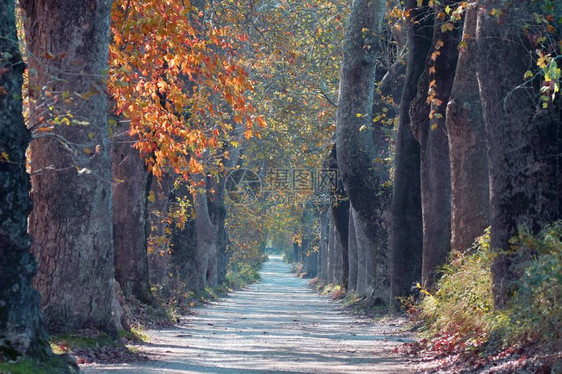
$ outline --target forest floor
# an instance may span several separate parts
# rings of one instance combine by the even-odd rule
[[[394,353],[396,347],[413,339],[411,334],[400,332],[400,323],[383,323],[351,315],[342,308],[340,304],[324,296],[320,296],[308,287],[308,281],[295,276],[288,265],[278,257],[273,256],[262,266],[261,281],[207,306],[195,309],[195,314],[183,317],[175,328],[160,330],[149,330],[150,343],[134,347],[148,357],[148,361],[113,365],[84,365],[80,368],[86,373],[352,373],[405,373],[413,371],[413,362],[408,358]]]

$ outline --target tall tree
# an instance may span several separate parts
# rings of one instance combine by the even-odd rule
[[[191,290],[196,292],[200,292],[205,288],[205,283],[201,275],[202,270],[201,260],[199,254],[199,247],[197,234],[196,219],[190,219],[186,221],[182,219],[180,222],[175,222],[175,227],[171,230],[170,248],[172,252],[172,263],[174,267],[175,276]],[[187,185],[184,182],[172,191],[170,198],[170,209],[176,209],[175,207],[183,201],[188,201],[191,206],[195,205],[194,198]],[[194,213],[187,213],[192,215]]]
[[[362,267],[366,264],[362,263],[359,266],[359,260],[355,228],[351,204],[350,203],[348,217],[349,215],[348,236],[348,261],[349,263],[348,278],[349,276],[347,289],[350,291],[356,291],[357,287],[358,272],[361,265]]]
[[[420,178],[420,148],[411,131],[409,109],[411,103],[416,96],[418,81],[424,69],[427,54],[431,46],[432,25],[433,21],[426,1],[422,2],[424,6],[418,8],[416,0],[405,0],[404,5],[406,17],[408,42],[408,49],[407,66],[403,92],[400,104],[400,117],[396,144],[395,171],[391,211],[391,302],[394,303],[395,297],[407,295],[410,291],[412,283],[420,279],[421,271],[422,239],[423,235],[421,209]]]
[[[22,113],[22,74],[25,67],[19,50],[16,30],[14,1],[5,1],[0,4],[0,96],[0,181],[0,258],[0,362],[15,360],[25,355],[44,359],[50,351],[40,312],[39,295],[32,285],[32,279],[36,272],[36,263],[30,251],[31,242],[27,230],[27,218],[32,206],[29,195],[30,189],[30,181],[26,169],[25,152],[31,138],[30,133],[24,124]]]
[[[389,201],[390,189],[385,183],[389,178],[387,168],[372,161],[380,156],[380,152],[388,149],[388,139],[375,122],[372,127],[376,64],[380,52],[378,41],[381,34],[381,23],[385,6],[384,1],[354,0],[344,41],[336,125],[336,136],[338,169],[348,196],[354,208],[358,213],[358,218],[366,227],[365,233],[370,242],[367,247],[372,251],[373,262],[377,263],[373,279],[375,292],[374,296],[387,300],[389,288],[387,263],[388,259],[388,226],[384,223]]]
[[[118,125],[113,131],[111,150],[113,181],[113,227],[115,270],[115,277],[127,296],[132,296],[145,303],[150,303],[154,301],[150,288],[149,280],[147,246],[148,234],[147,209],[150,180],[144,161],[134,147],[135,139],[129,135],[129,126]]]
[[[535,14],[540,17],[540,2],[522,1],[485,0],[480,2],[477,31],[478,45],[478,77],[485,122],[490,178],[491,200],[490,204],[491,246],[497,253],[492,265],[493,289],[496,307],[503,308],[513,292],[511,281],[517,278],[517,258],[510,248],[509,240],[517,233],[518,226],[525,226],[535,233],[544,225],[560,217],[560,196],[558,192],[560,173],[559,167],[561,111],[559,98],[554,102],[547,96],[546,109],[541,106],[539,89],[547,80],[538,78],[524,82],[525,72],[535,70],[533,57],[540,46],[532,42],[524,26],[528,24],[541,30],[545,24],[542,20],[537,24]],[[560,36],[560,29],[550,26]]]
[[[451,249],[463,252],[470,248],[476,237],[482,234],[484,230],[489,224],[489,193],[488,170],[485,129],[476,73],[478,55],[476,39],[477,7],[466,9],[463,33],[459,56],[453,85],[446,111],[446,125],[448,137],[451,172]]]
[[[341,253],[338,258],[343,262],[337,266],[341,269],[341,287],[348,287],[349,271],[349,253],[348,249],[349,235],[349,201],[344,187],[342,181],[338,177],[337,188],[332,193],[335,203],[331,205],[332,216],[339,240],[338,242],[342,245],[338,247]],[[328,169],[338,170],[337,153],[337,148],[335,144],[333,146],[326,164]]]
[[[34,139],[31,144],[32,178],[34,207],[29,220],[29,230],[33,239],[33,250],[39,258],[39,272],[34,282],[42,295],[42,303],[48,326],[52,331],[91,327],[113,332],[121,330],[120,309],[115,292],[113,254],[111,167],[107,119],[108,105],[105,83],[108,59],[110,0],[96,0],[85,2],[24,0],[26,39],[31,56],[29,60],[30,73],[31,123]]]
[[[446,104],[448,102],[454,78],[458,56],[459,32],[447,18],[443,18],[445,6],[453,6],[453,1],[446,1],[441,4],[432,6],[435,16],[432,41],[433,46],[427,59],[426,66],[418,85],[418,93],[410,107],[410,119],[413,134],[420,144],[420,166],[423,236],[422,267],[422,286],[430,289],[435,282],[437,268],[445,261],[450,250],[451,183],[448,138],[445,124]]]

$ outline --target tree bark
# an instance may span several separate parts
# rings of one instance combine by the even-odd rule
[[[560,99],[548,105],[548,109],[541,109],[539,101],[539,82],[524,84],[523,78],[526,71],[535,69],[531,57],[534,53],[534,47],[530,45],[523,29],[524,20],[533,16],[537,3],[519,0],[508,3],[498,0],[480,1],[477,30],[478,54],[478,78],[485,123],[489,165],[491,201],[490,206],[491,246],[497,253],[492,265],[493,290],[496,308],[505,308],[507,300],[513,295],[512,281],[517,278],[516,268],[517,260],[510,248],[509,241],[517,232],[518,226],[524,226],[536,233],[541,227],[560,217],[560,199],[558,191],[560,172],[558,168],[561,115]],[[490,14],[493,8],[503,13],[499,18]]]
[[[217,277],[217,283],[223,283],[226,279],[226,274],[228,262],[227,250],[228,240],[228,236],[225,227],[226,212],[225,201],[225,177],[221,176],[217,182],[211,178],[207,178],[209,196],[208,203],[210,218],[216,229],[217,241],[216,265]],[[210,193],[212,189],[214,192]]]
[[[318,260],[317,272],[317,276],[319,279],[326,280],[327,278],[327,259],[328,253],[329,231],[329,209],[323,209],[320,213],[320,238]]]
[[[417,93],[417,85],[424,68],[427,54],[431,46],[432,20],[429,7],[425,6],[418,9],[415,0],[405,0],[405,10],[409,12],[407,20],[408,52],[406,74],[400,107],[400,115],[396,146],[395,169],[391,209],[391,303],[395,304],[395,298],[409,294],[413,283],[419,280],[421,276],[421,263],[423,230],[422,226],[420,180],[420,148],[411,131],[409,111],[410,105]]]
[[[150,183],[145,164],[138,151],[133,146],[134,140],[128,133],[128,129],[123,130],[121,125],[114,130],[117,134],[113,137],[111,147],[113,182],[113,227],[115,270],[115,277],[127,296],[132,296],[144,303],[152,303],[154,299],[150,289],[148,266],[147,243],[147,199]]]
[[[426,68],[418,85],[418,93],[411,105],[410,110],[411,125],[414,136],[420,144],[421,156],[420,162],[423,234],[422,275],[422,287],[430,289],[437,279],[437,269],[445,261],[450,250],[451,216],[451,185],[448,137],[445,124],[446,116],[446,107],[454,80],[458,57],[459,33],[457,29],[443,32],[441,26],[446,22],[439,20],[437,15],[434,23],[431,56],[427,58]],[[434,7],[434,12],[438,15],[447,4],[452,5],[453,1],[448,1]],[[435,67],[435,72],[429,72],[431,67]],[[431,99],[431,104],[426,102]]]
[[[24,7],[27,45],[33,57],[29,59],[31,98],[33,102],[31,124],[36,139],[31,143],[32,190],[31,194],[34,206],[29,222],[29,230],[33,239],[33,250],[39,258],[39,269],[35,283],[42,295],[42,303],[48,327],[54,331],[69,330],[87,327],[97,328],[114,333],[121,329],[120,316],[121,312],[115,293],[112,217],[111,167],[107,119],[108,99],[105,90],[104,73],[107,69],[111,0],[92,0],[84,2],[23,0],[20,4]],[[51,95],[57,96],[59,100],[49,105]],[[60,118],[67,118],[69,125],[65,125]],[[41,126],[47,132],[36,132]]]
[[[32,281],[37,269],[36,262],[30,252],[31,241],[27,232],[27,218],[32,208],[30,197],[30,180],[25,168],[26,163],[25,152],[31,138],[30,133],[24,124],[22,113],[22,75],[25,65],[19,52],[14,11],[14,0],[0,3],[0,55],[5,56],[0,62],[0,70],[4,71],[0,76],[0,86],[7,92],[0,95],[0,256],[0,362],[16,360],[25,355],[42,359],[51,353],[44,327],[40,310],[39,293],[33,288]]]
[[[151,198],[148,203],[147,209],[148,213],[148,254],[149,274],[150,282],[155,285],[159,285],[163,286],[169,279],[171,260],[171,253],[170,249],[171,235],[167,233],[172,231],[168,222],[169,208],[174,181],[173,176],[166,172],[159,181],[151,177],[151,182],[149,195]]]
[[[376,61],[379,53],[377,40],[381,33],[381,23],[384,12],[384,1],[355,0],[352,5],[352,9],[344,41],[340,88],[336,125],[336,136],[338,169],[346,192],[358,215],[358,220],[364,225],[366,237],[370,240],[368,247],[377,265],[374,269],[373,288],[377,291],[373,296],[387,301],[389,296],[388,247],[388,208],[390,201],[390,189],[385,182],[389,180],[388,168],[382,163],[375,162],[377,158],[384,159],[388,149],[388,137],[381,124],[372,122],[376,75]]]
[[[460,51],[453,85],[446,112],[446,126],[448,135],[451,170],[451,249],[463,252],[470,248],[476,238],[482,234],[485,228],[489,226],[489,197],[488,164],[486,150],[486,138],[484,122],[476,73],[478,56],[476,41],[477,8],[468,8],[465,14],[463,36],[464,45]]]
[[[217,255],[217,249],[218,239],[216,227],[211,220],[209,213],[209,209],[207,195],[207,184],[205,183],[195,196],[194,208],[195,214],[195,226],[197,238],[197,246],[200,262],[200,276],[204,286],[216,286],[218,282]]]
[[[334,220],[330,212],[329,219],[328,240],[326,266],[326,280],[328,283],[332,283],[336,282],[337,276],[337,269],[336,271],[337,263],[337,250],[336,245],[337,237],[337,232],[335,228]]]
[[[181,286],[198,293],[204,291],[205,283],[202,276],[202,269],[199,249],[198,238],[195,219],[189,219],[182,228],[175,227],[172,229],[171,242],[172,260],[175,275]],[[177,199],[188,199],[195,206],[193,197],[185,184],[181,184],[177,189],[173,191],[170,197],[172,203],[176,203]]]
[[[353,291],[357,291],[358,265],[358,256],[357,243],[355,231],[354,220],[352,213],[352,208],[351,203],[349,207],[348,245],[349,267],[349,272],[348,290]]]
[[[364,222],[359,219],[358,212],[352,207],[351,212],[355,230],[355,235],[358,257],[358,263],[357,286],[356,290],[359,295],[365,297],[369,297],[373,295],[376,284],[374,280],[375,274],[375,263],[376,261],[373,255],[374,254],[370,247],[371,243],[366,234],[366,228]]]

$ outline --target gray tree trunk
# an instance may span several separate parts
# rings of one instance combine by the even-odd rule
[[[150,182],[144,161],[134,147],[134,140],[128,133],[128,127],[118,126],[114,131],[111,147],[113,182],[113,228],[115,268],[115,277],[127,296],[132,296],[145,303],[151,303],[155,300],[150,290],[148,266],[147,243],[147,198]]]
[[[352,291],[356,291],[357,287],[358,269],[358,256],[356,236],[355,232],[354,219],[352,213],[352,205],[350,204],[349,208],[348,245],[349,267],[349,272],[348,290]]]
[[[320,213],[320,237],[318,258],[317,275],[318,279],[327,280],[327,259],[328,253],[329,231],[329,209],[323,209]]]
[[[326,274],[326,278],[327,282],[332,283],[336,282],[337,252],[336,244],[337,238],[337,231],[336,231],[334,222],[331,212],[329,218],[329,227],[328,231],[329,233],[328,238],[327,255]]]
[[[174,180],[171,174],[167,173],[162,176],[161,181],[151,178],[151,182],[149,195],[153,197],[148,203],[147,209],[148,213],[149,249],[148,258],[150,283],[157,285],[162,285],[166,282],[171,271],[171,254],[169,245],[171,238],[167,231],[170,227],[167,221]]]
[[[395,298],[409,294],[413,283],[420,280],[421,276],[422,241],[423,234],[421,208],[420,177],[420,148],[411,131],[409,109],[411,103],[417,94],[417,84],[425,66],[426,57],[431,45],[432,25],[433,21],[428,7],[417,8],[416,0],[404,0],[405,10],[410,13],[406,23],[408,38],[408,52],[406,74],[400,108],[400,115],[396,146],[395,171],[391,210],[391,304],[395,305]],[[426,0],[423,5],[428,5]]]
[[[445,261],[450,250],[451,217],[451,183],[448,139],[445,122],[446,107],[452,87],[458,58],[458,47],[460,40],[460,33],[456,28],[450,31],[443,32],[441,28],[445,21],[441,21],[436,18],[434,23],[433,48],[430,53],[441,53],[436,59],[427,57],[426,69],[418,85],[418,95],[411,104],[410,113],[412,132],[420,144],[421,156],[421,183],[423,238],[422,271],[422,287],[431,288],[437,279],[436,269]],[[452,1],[447,1],[434,7],[435,13],[441,12],[447,4],[452,5]],[[428,93],[434,91],[432,104],[427,104]],[[435,67],[435,73],[429,73],[429,67]],[[439,99],[441,103],[435,103]]]
[[[489,197],[488,164],[486,150],[486,136],[483,116],[476,73],[478,56],[477,52],[476,37],[477,9],[471,8],[466,10],[464,23],[463,38],[465,44],[460,52],[453,85],[446,112],[446,124],[448,136],[451,168],[451,249],[463,252],[470,248],[476,237],[481,236],[485,228],[489,226]]]
[[[197,238],[197,246],[200,262],[200,274],[201,280],[204,286],[216,286],[218,282],[217,253],[218,238],[217,234],[217,230],[210,217],[209,212],[209,208],[207,198],[207,187],[206,183],[195,196],[194,210],[195,212],[195,226]]]
[[[115,293],[112,211],[111,167],[107,117],[108,99],[105,90],[104,73],[107,69],[111,0],[98,0],[85,2],[44,0],[25,0],[20,2],[25,10],[25,29],[28,48],[33,57],[29,59],[31,98],[37,104],[32,106],[31,126],[34,132],[34,140],[31,144],[32,192],[34,207],[29,220],[29,230],[33,240],[33,250],[39,259],[39,270],[34,282],[42,295],[42,303],[48,327],[54,331],[92,327],[115,333],[122,328],[120,320],[121,312]],[[69,113],[73,115],[69,125],[56,122]],[[60,98],[49,108],[50,93]],[[39,127],[47,128],[47,132],[36,132]]]
[[[0,155],[0,223],[0,362],[16,360],[25,355],[41,359],[45,359],[51,352],[43,325],[40,309],[39,293],[32,287],[32,281],[37,269],[36,262],[30,252],[31,241],[27,232],[27,218],[32,208],[30,197],[30,180],[25,168],[26,163],[25,152],[31,137],[29,132],[25,126],[22,114],[22,76],[25,66],[19,51],[16,29],[14,0],[0,2],[0,55],[12,57],[0,59],[0,70],[5,71],[0,76],[0,86],[8,93],[0,95],[0,154],[7,154],[8,160]]]
[[[202,262],[200,256],[197,231],[196,226],[196,219],[189,219],[182,228],[172,227],[171,244],[173,271],[177,280],[181,281],[181,286],[198,293],[204,291],[205,283],[202,274]],[[178,199],[188,199],[194,207],[195,206],[194,199],[186,185],[182,184],[176,189],[172,193],[170,197],[170,204],[175,204]]]
[[[355,235],[358,257],[358,263],[357,286],[356,290],[359,295],[365,297],[369,297],[374,295],[374,290],[377,285],[375,279],[375,261],[374,252],[371,248],[371,243],[366,234],[366,225],[359,218],[358,212],[352,207],[351,211],[353,219],[355,231]]]
[[[346,192],[357,213],[359,222],[355,221],[356,225],[363,224],[366,236],[370,242],[367,248],[372,251],[377,265],[374,269],[374,287],[378,293],[373,295],[386,302],[389,296],[388,241],[388,206],[390,202],[390,190],[385,183],[389,178],[388,167],[374,161],[378,157],[383,158],[388,150],[388,138],[378,123],[372,124],[376,74],[376,61],[379,53],[378,46],[381,30],[381,24],[385,6],[385,1],[354,0],[344,41],[336,126],[336,136],[338,169]]]
[[[491,247],[499,252],[492,265],[493,289],[496,308],[504,308],[508,299],[514,294],[511,283],[518,276],[516,270],[517,260],[510,251],[509,240],[516,234],[519,224],[535,232],[548,223],[560,218],[560,199],[558,191],[560,176],[559,164],[561,111],[559,98],[555,103],[550,103],[547,109],[541,109],[539,101],[539,82],[523,84],[523,78],[526,71],[536,69],[531,57],[534,53],[534,46],[528,45],[521,21],[530,17],[536,11],[534,2],[519,0],[508,3],[498,0],[486,0],[480,2],[477,27],[478,59],[478,79],[486,129],[490,182],[491,201],[490,205]],[[490,15],[492,8],[502,11],[501,22],[494,16]]]

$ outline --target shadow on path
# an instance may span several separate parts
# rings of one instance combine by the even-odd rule
[[[206,307],[198,309],[198,315],[186,317],[181,325],[174,329],[148,331],[152,343],[139,348],[153,360],[147,362],[119,365],[89,365],[81,367],[85,373],[317,373],[408,373],[408,364],[404,358],[392,353],[393,348],[408,338],[386,334],[395,331],[394,327],[363,321],[338,310],[338,305],[327,298],[318,295],[307,287],[307,280],[297,278],[279,257],[272,256],[264,265],[261,273],[262,281]]]

